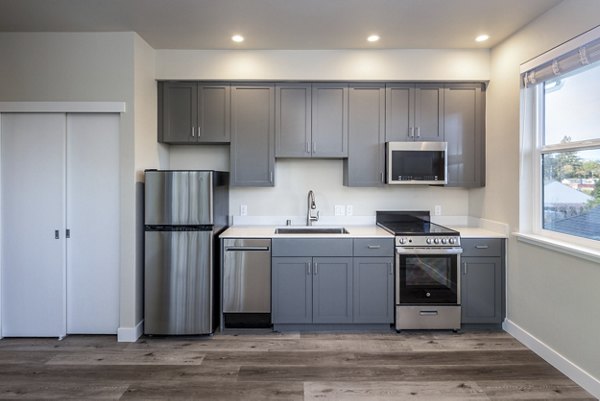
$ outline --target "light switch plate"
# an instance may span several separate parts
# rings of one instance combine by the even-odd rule
[[[344,205],[335,205],[335,216],[344,216],[345,214],[345,209]]]
[[[348,216],[352,216],[353,214],[353,206],[351,205],[346,205],[346,215]]]
[[[247,205],[243,204],[241,204],[240,207],[240,216],[247,216]]]

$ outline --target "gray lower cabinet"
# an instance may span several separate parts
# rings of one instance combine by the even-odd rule
[[[444,98],[443,85],[423,83],[411,84],[398,83],[386,85],[385,141],[444,141],[444,121],[443,116]]]
[[[358,323],[393,323],[394,317],[394,300],[393,289],[394,282],[393,267],[394,259],[391,257],[355,257],[353,263],[353,322]]]
[[[174,82],[166,81],[158,83],[159,99],[159,111],[158,138],[159,142],[173,144],[197,144],[230,143],[230,84],[187,82]]]
[[[366,84],[364,85],[352,85],[349,90],[349,118],[348,129],[349,133],[348,158],[344,160],[343,173],[343,182],[345,186],[364,187],[382,186],[384,183],[385,161],[385,86],[381,84]]]
[[[504,317],[504,300],[505,296],[504,275],[504,240],[496,238],[483,238],[479,239],[462,239],[463,253],[461,260],[461,290],[462,324],[501,324]]]
[[[311,267],[312,261],[312,257],[274,257],[272,260],[272,317],[273,323],[284,324],[300,324],[312,322],[312,291],[313,283]]]
[[[481,187],[485,185],[485,106],[484,85],[480,83],[459,83],[455,84],[446,84],[444,91],[444,120],[445,140],[448,144],[448,181],[447,186],[466,187]]]
[[[274,324],[332,323],[352,323],[352,257],[273,257],[272,262],[272,318]]]
[[[230,185],[235,186],[274,186],[275,142],[274,127],[275,123],[274,112],[275,93],[274,86],[269,84],[249,85],[236,85],[231,87],[231,131],[230,164]]]

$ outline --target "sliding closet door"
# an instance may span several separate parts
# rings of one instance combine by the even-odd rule
[[[119,309],[119,114],[67,114],[67,228],[70,232],[70,237],[67,241],[67,334],[116,334],[118,325]]]
[[[1,145],[2,275],[2,336],[63,336],[65,332],[65,236],[65,114],[33,114],[1,114]]]

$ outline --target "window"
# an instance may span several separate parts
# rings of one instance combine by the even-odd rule
[[[560,47],[575,47],[558,55],[555,48],[551,58],[524,72],[522,106],[523,116],[521,173],[530,174],[530,179],[525,181],[535,189],[531,195],[527,195],[522,183],[522,195],[530,197],[530,202],[521,203],[522,213],[533,213],[529,226],[534,233],[556,237],[564,240],[577,242],[576,238],[582,237],[589,240],[600,241],[600,40],[596,38],[581,45],[581,39],[575,38],[576,45],[568,43]]]

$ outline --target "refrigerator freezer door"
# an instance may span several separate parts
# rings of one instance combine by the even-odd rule
[[[213,332],[212,301],[213,231],[145,231],[145,334],[180,335],[207,334]]]
[[[214,225],[213,214],[213,171],[147,171],[145,175],[145,225]]]

